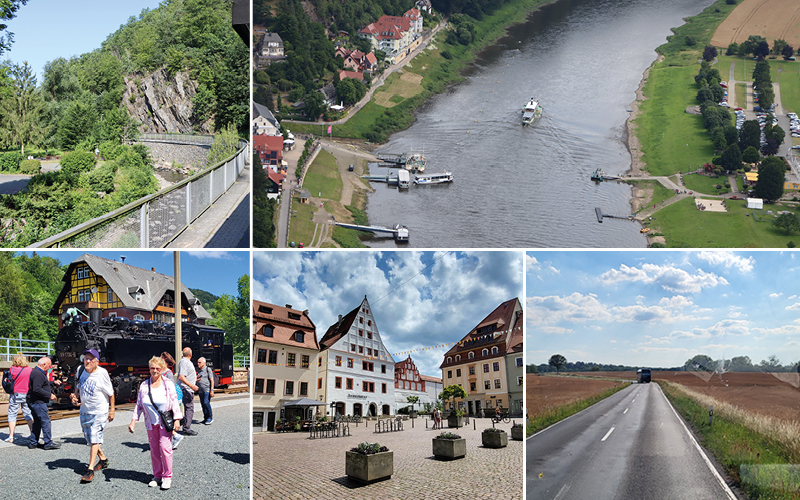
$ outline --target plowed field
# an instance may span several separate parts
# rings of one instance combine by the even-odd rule
[[[765,38],[771,46],[774,39],[784,39],[793,47],[797,48],[800,44],[800,3],[795,0],[743,0],[733,11],[718,27],[711,40],[712,45],[719,47],[727,47],[731,42],[740,43],[744,41],[751,35],[759,35]]]
[[[748,373],[732,372],[716,375],[703,372],[681,372],[657,371],[652,374],[653,381],[662,380],[679,383],[699,392],[702,392],[716,399],[725,401],[738,407],[758,414],[770,416],[789,421],[800,421],[800,373]],[[586,375],[634,379],[636,376],[634,372],[593,372]]]
[[[532,374],[527,374],[526,385],[526,407],[530,416],[534,417],[548,409],[562,406],[588,398],[612,388],[620,383],[607,380],[594,380],[585,378],[554,376],[540,376]]]

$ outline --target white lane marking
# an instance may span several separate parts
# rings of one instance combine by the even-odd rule
[[[607,441],[606,440],[611,434],[615,429],[615,427],[612,427],[605,435],[601,440],[601,442]]]
[[[702,457],[706,464],[720,484],[730,500],[737,500],[737,497],[736,497],[720,475],[694,437],[667,398],[659,386],[659,392],[660,392],[675,415],[677,419],[681,424],[695,447]]]
[[[567,484],[565,484],[561,489],[554,499],[555,500],[559,500],[570,488],[571,487]]]
[[[632,401],[632,403],[635,403],[636,399],[634,398]]]
[[[626,414],[628,412],[629,408],[626,408],[623,413],[624,414]]]

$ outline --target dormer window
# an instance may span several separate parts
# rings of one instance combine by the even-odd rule
[[[266,337],[273,337],[274,327],[271,325],[265,325],[263,329],[263,333],[262,334]]]
[[[492,348],[492,354],[498,354],[499,350],[500,349],[496,346],[495,346],[493,347]]]
[[[473,353],[472,351],[468,353],[468,359],[474,359],[474,351]]]
[[[447,359],[447,363],[451,363],[452,361],[452,357],[448,356]]]
[[[294,336],[295,338],[294,340],[299,343],[303,343],[304,341],[304,333],[299,331],[297,331]]]
[[[289,319],[298,320],[300,320],[301,319],[300,314],[289,312],[288,315]]]
[[[457,362],[461,360],[461,356],[460,355],[456,355],[455,359],[456,361]]]
[[[489,350],[485,348],[483,349],[482,350],[481,355],[483,356],[487,356],[489,351],[487,351]]]
[[[259,314],[260,313],[267,314],[272,314],[272,308],[266,306],[260,305],[258,309]]]

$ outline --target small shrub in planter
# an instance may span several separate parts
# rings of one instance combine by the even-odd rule
[[[432,439],[433,454],[438,458],[453,459],[462,458],[466,456],[466,439],[461,437],[462,436],[449,432],[444,432]]]
[[[378,443],[369,443],[365,442],[346,452],[346,473],[349,478],[362,482],[367,483],[390,478],[393,473],[393,452],[389,451],[387,447],[379,445]]]
[[[523,428],[522,424],[514,424],[511,429],[511,436],[513,440],[522,441],[523,439]]]
[[[482,443],[484,447],[491,448],[500,448],[508,446],[508,436],[506,432],[500,429],[492,428],[487,428],[482,433]]]

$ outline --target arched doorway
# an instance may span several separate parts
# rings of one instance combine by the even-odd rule
[[[368,416],[372,417],[377,416],[377,406],[374,402],[369,405]]]
[[[335,406],[335,414],[341,416],[345,415],[345,403],[343,402],[337,402]]]
[[[385,403],[382,407],[382,414],[385,415],[391,415],[390,410],[390,406],[386,404]]]
[[[361,403],[354,403],[353,406],[353,416],[362,416],[362,412],[363,412]]]

